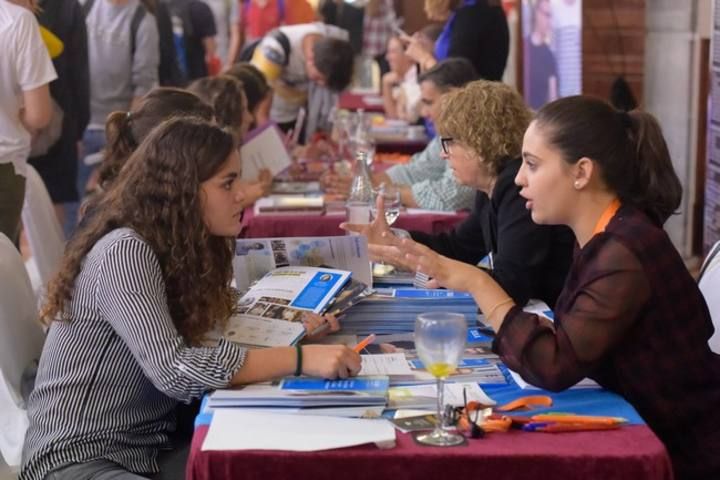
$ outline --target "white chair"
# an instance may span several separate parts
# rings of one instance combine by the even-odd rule
[[[4,235],[0,233],[0,452],[9,466],[14,469],[19,465],[22,447],[28,423],[24,400],[21,391],[22,376],[40,356],[44,340],[43,328],[38,321],[36,302],[22,258],[13,243]]]
[[[720,241],[718,241],[711,249],[702,266],[698,280],[698,284],[708,306],[715,331],[708,343],[712,351],[720,354]]]
[[[24,228],[32,253],[32,257],[27,268],[30,273],[33,287],[37,297],[39,298],[53,275],[59,267],[63,254],[65,241],[62,228],[57,218],[53,205],[42,178],[32,166],[28,165],[27,172],[27,183],[25,200],[22,212],[22,220]]]

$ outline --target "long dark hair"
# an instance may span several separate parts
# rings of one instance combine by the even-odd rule
[[[673,166],[668,149],[659,124],[651,114],[637,110],[628,113],[617,110],[602,100],[586,96],[573,96],[560,99],[542,107],[536,116],[537,125],[547,136],[550,143],[561,152],[566,162],[573,164],[585,156],[599,165],[602,177],[607,186],[616,193],[622,202],[631,204],[642,210],[661,226],[679,207],[682,195],[682,187]]]
[[[82,268],[83,260],[99,239],[112,230],[123,227],[131,228],[147,242],[156,255],[162,271],[169,310],[176,328],[189,343],[196,344],[205,333],[228,319],[237,299],[237,292],[230,287],[235,239],[213,236],[203,222],[200,188],[202,183],[212,177],[225,163],[236,146],[233,136],[216,125],[187,117],[165,121],[156,128],[135,151],[108,190],[99,199],[96,210],[69,242],[58,273],[49,285],[47,299],[41,313],[43,321],[70,320],[68,304],[72,298],[76,279]]]
[[[105,148],[102,162],[99,168],[99,184],[103,189],[107,189],[135,149],[142,142],[152,129],[163,121],[173,117],[186,116],[194,116],[208,121],[213,119],[214,112],[212,107],[192,93],[176,88],[160,87],[152,90],[145,95],[135,109],[129,112],[116,111],[109,115],[106,122],[106,132],[107,144]]]

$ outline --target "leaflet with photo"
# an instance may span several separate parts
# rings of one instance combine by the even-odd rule
[[[323,313],[350,278],[351,272],[327,268],[296,266],[292,267],[286,266],[268,272],[247,290],[238,303],[235,314],[230,318],[224,333],[225,338],[244,345],[264,347],[293,345],[303,337],[305,330],[302,322],[303,312]]]
[[[313,267],[326,266],[337,269],[351,271],[353,279],[368,285],[372,284],[367,238],[363,236],[348,236],[329,237],[301,237],[237,239],[233,266],[237,288],[242,291],[248,288],[255,281],[274,269],[287,266],[309,266]]]

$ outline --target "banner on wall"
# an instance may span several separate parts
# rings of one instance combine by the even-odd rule
[[[546,103],[565,96],[580,94],[582,89],[582,0],[522,0],[523,74],[525,99],[532,109],[537,109]]]
[[[709,108],[708,146],[707,150],[708,154],[706,175],[705,198],[703,245],[706,253],[715,242],[720,241],[720,0],[713,1],[714,14],[713,29],[711,41],[711,84]]]

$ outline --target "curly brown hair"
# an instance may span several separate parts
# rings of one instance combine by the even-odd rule
[[[214,115],[213,108],[195,95],[187,91],[169,87],[159,87],[148,92],[140,101],[138,106],[130,112],[118,111],[111,113],[108,117],[106,123],[106,132],[107,144],[103,153],[103,159],[98,171],[100,187],[107,189],[117,176],[120,170],[132,153],[156,125],[167,119],[182,116],[195,116],[208,121],[212,120]]]
[[[483,80],[478,80],[467,84],[464,88],[454,90],[444,95],[441,101],[440,114],[436,121],[436,127],[441,136],[452,137],[454,141],[460,142],[472,149],[481,157],[483,163],[488,167],[491,174],[496,176],[510,160],[520,155],[524,134],[532,118],[531,112],[518,92],[511,87],[502,83]]]
[[[125,227],[131,228],[146,241],[156,254],[162,271],[170,314],[177,329],[189,344],[197,344],[205,333],[228,319],[237,301],[237,292],[230,287],[235,239],[211,235],[204,222],[201,201],[201,183],[209,179],[224,165],[236,146],[233,136],[216,125],[198,119],[176,118],[161,123],[135,151],[108,190],[99,200],[97,207],[68,244],[59,272],[51,282],[41,316],[46,323],[56,319],[70,321],[68,303],[72,301],[75,281],[81,270],[85,256],[102,237],[114,229]]]

